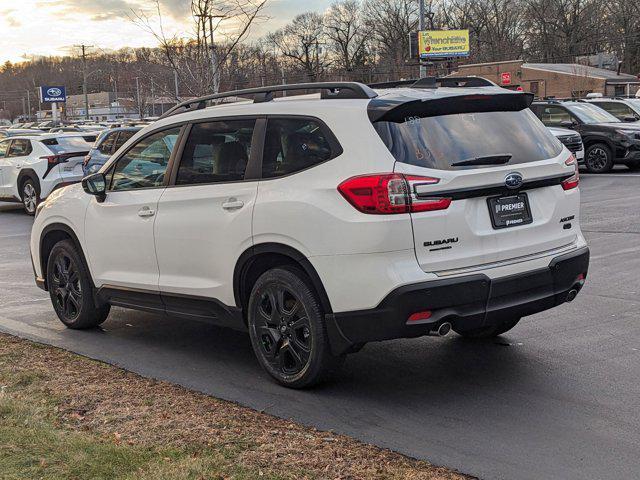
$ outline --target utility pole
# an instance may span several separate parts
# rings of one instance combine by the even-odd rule
[[[26,112],[25,99],[26,98],[22,97],[22,105],[23,115],[23,119],[26,119]]]
[[[82,64],[83,78],[83,90],[85,110],[85,118],[89,121],[89,106],[88,95],[87,80],[86,57],[86,49],[92,47],[91,45],[80,44],[82,45],[75,45],[81,49]]]
[[[32,119],[31,118],[31,105],[30,96],[30,92],[27,88],[26,92],[27,94],[27,104],[28,120]]]
[[[424,0],[419,0],[419,31],[418,35],[420,36],[420,32],[425,31],[425,7]],[[424,64],[423,60],[420,60],[420,78],[426,78],[426,67]]]
[[[136,85],[136,95],[138,110],[139,115],[139,119],[142,119],[142,110],[140,98],[139,79],[139,77],[135,77]]]

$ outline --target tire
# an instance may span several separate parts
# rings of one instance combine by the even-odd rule
[[[32,178],[28,177],[22,181],[20,187],[20,196],[25,212],[29,215],[34,216],[37,208],[37,207],[40,202],[40,198],[38,189],[36,184]]]
[[[508,320],[497,324],[476,329],[464,330],[460,330],[453,327],[452,328],[455,332],[465,338],[476,339],[484,339],[493,338],[505,333],[515,327],[520,322],[520,318],[513,320]]]
[[[69,329],[87,329],[96,327],[104,322],[109,314],[110,306],[106,304],[98,306],[94,303],[93,286],[88,270],[74,243],[70,240],[63,240],[54,245],[47,261],[47,283],[52,303],[58,317]]]
[[[290,388],[303,388],[318,384],[341,365],[345,355],[337,357],[331,354],[323,312],[316,294],[303,272],[293,267],[284,266],[272,269],[260,276],[253,287],[248,303],[248,325],[253,350],[262,368],[281,384]]]
[[[606,144],[600,143],[592,144],[587,148],[585,153],[584,164],[588,171],[592,173],[604,173],[609,172],[613,168],[614,162],[613,152]]]

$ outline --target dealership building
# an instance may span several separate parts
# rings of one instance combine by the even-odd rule
[[[475,64],[460,65],[457,70],[451,76],[480,76],[488,79],[500,85],[514,89],[520,87],[525,91],[533,93],[539,98],[550,97],[564,98],[583,97],[590,93],[600,93],[606,96],[620,96],[635,95],[640,88],[640,77],[607,69],[572,63],[527,63],[521,60]]]

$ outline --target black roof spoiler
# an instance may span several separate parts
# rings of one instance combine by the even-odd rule
[[[486,92],[447,96],[436,96],[429,98],[408,99],[404,96],[392,97],[381,97],[373,100],[369,103],[368,110],[369,119],[373,122],[384,121],[396,123],[403,123],[413,118],[422,118],[445,115],[505,111],[520,111],[530,107],[534,99],[534,95],[530,93],[507,91],[501,92],[493,90]]]

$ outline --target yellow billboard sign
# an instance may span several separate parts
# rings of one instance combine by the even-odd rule
[[[431,30],[429,31],[422,31],[418,33],[419,43],[419,54],[421,59],[456,57],[464,57],[469,56],[470,49],[469,30]]]

